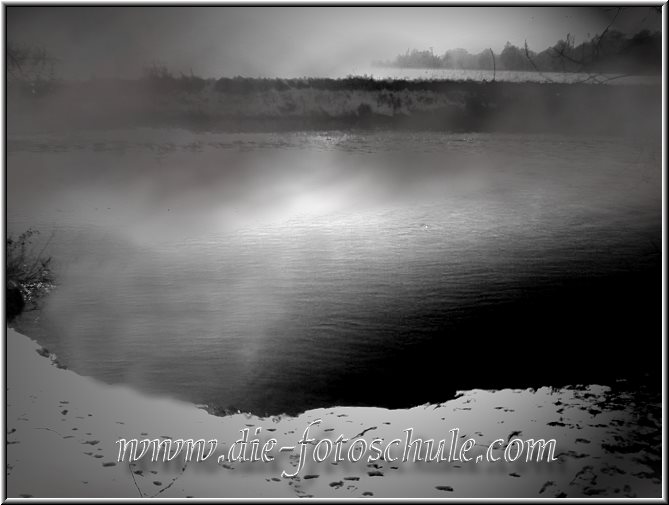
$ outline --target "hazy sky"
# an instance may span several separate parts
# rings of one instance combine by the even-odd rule
[[[156,62],[164,63],[173,71],[193,72],[208,77],[243,75],[256,76],[328,75],[359,71],[376,59],[391,59],[410,48],[425,49],[432,47],[437,54],[457,46],[476,53],[491,46],[498,53],[507,41],[520,46],[526,39],[531,49],[542,50],[571,32],[578,42],[605,29],[617,10],[598,7],[253,7],[136,7],[120,6],[74,7],[7,6],[7,38],[12,41],[43,45],[59,58],[58,74],[63,77],[137,76],[144,66]],[[618,17],[613,27],[632,34],[644,28],[660,30],[661,16],[647,7],[626,8]]]

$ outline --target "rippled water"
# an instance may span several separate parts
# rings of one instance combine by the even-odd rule
[[[476,355],[494,340],[515,338],[477,325],[491,316],[507,333],[517,325],[493,312],[496,306],[513,315],[546,296],[580,297],[580,280],[653,270],[659,265],[661,192],[659,144],[614,138],[583,138],[549,135],[460,135],[432,133],[225,134],[151,130],[123,131],[8,138],[8,226],[11,233],[33,226],[52,238],[47,250],[55,259],[59,285],[40,312],[26,314],[20,324],[78,373],[200,403],[272,413],[336,404],[412,405],[419,401],[445,401],[452,388],[490,386],[482,375],[457,373],[448,360],[463,351],[475,365]],[[538,339],[557,323],[543,319],[546,328],[517,326]],[[576,328],[579,323],[560,312],[555,318]],[[578,309],[599,319],[606,309]],[[540,312],[553,303],[552,298],[535,306]],[[497,386],[505,386],[505,374],[497,374]]]

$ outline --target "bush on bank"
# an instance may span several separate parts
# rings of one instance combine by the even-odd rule
[[[17,237],[7,236],[7,275],[6,296],[7,321],[11,322],[25,310],[36,307],[38,300],[50,292],[54,285],[54,277],[50,266],[52,258],[44,255],[45,246],[40,250],[36,252],[33,243],[34,238],[39,235],[39,231],[30,228]]]

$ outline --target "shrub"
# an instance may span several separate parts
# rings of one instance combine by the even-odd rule
[[[25,307],[36,308],[38,300],[50,292],[54,286],[54,277],[50,268],[51,258],[43,254],[48,242],[44,246],[39,252],[35,252],[32,241],[35,236],[39,235],[38,231],[31,228],[15,238],[10,235],[7,239],[7,317],[10,322],[23,311]]]

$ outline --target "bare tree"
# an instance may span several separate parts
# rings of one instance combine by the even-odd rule
[[[44,48],[40,46],[33,46],[18,44],[8,41],[6,51],[7,59],[7,71],[8,83],[12,82],[27,86],[34,95],[49,87],[56,81],[55,66],[58,60]]]

